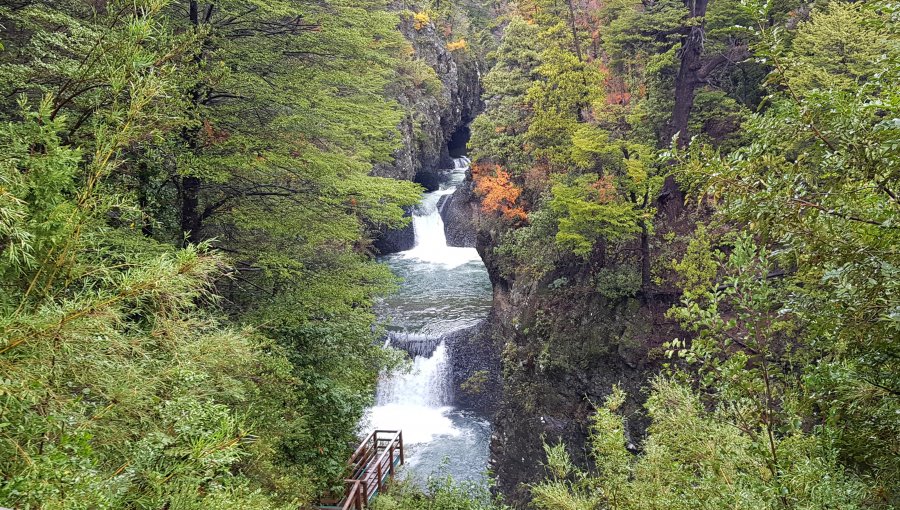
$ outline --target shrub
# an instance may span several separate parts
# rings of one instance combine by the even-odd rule
[[[424,28],[431,23],[431,19],[429,15],[426,11],[422,11],[414,14],[413,18],[414,22],[414,29],[418,31],[422,30]]]

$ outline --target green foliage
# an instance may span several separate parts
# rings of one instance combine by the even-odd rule
[[[230,500],[248,508],[270,508],[311,497],[308,476],[290,479],[296,488],[282,499],[253,494],[259,486],[231,470],[241,462],[253,470],[269,460],[263,453],[277,442],[271,417],[281,406],[266,406],[273,396],[290,399],[297,386],[285,357],[251,332],[227,327],[200,305],[213,299],[211,282],[221,274],[223,260],[194,247],[178,250],[142,237],[134,229],[109,226],[110,214],[124,219],[132,205],[125,196],[111,195],[101,175],[117,167],[116,153],[141,138],[141,122],[154,123],[153,111],[164,99],[152,83],[134,85],[131,93],[143,103],[126,102],[94,126],[105,138],[93,160],[62,144],[60,133],[65,118],[50,119],[51,96],[34,112],[23,103],[22,121],[9,123],[0,128],[3,153],[7,155],[0,166],[3,197],[10,206],[2,224],[4,252],[0,267],[8,283],[0,292],[0,364],[3,368],[0,415],[0,472],[4,473],[0,499],[24,508],[104,508],[178,506],[192,509],[206,500]]]
[[[588,174],[575,178],[570,184],[560,180],[553,185],[548,206],[555,216],[558,224],[556,242],[559,246],[582,256],[588,255],[596,242],[602,239],[612,242],[624,241],[631,238],[640,231],[637,221],[638,213],[630,202],[615,199],[614,183],[600,179],[597,174]]]
[[[538,279],[554,268],[562,253],[554,242],[550,247],[546,246],[547,239],[554,239],[557,234],[557,223],[551,211],[545,208],[541,208],[529,215],[529,224],[524,227],[511,230],[505,233],[495,251],[501,258],[501,270],[506,277],[520,276]]]
[[[471,395],[475,395],[484,393],[486,385],[489,379],[490,375],[489,371],[485,370],[477,370],[473,374],[460,384],[460,389],[465,392]]]
[[[401,71],[408,76],[411,87],[424,89],[425,93],[434,97],[442,97],[443,84],[432,67],[427,64],[423,59],[415,58],[403,63]]]
[[[603,408],[598,409],[592,428],[592,451],[596,460],[597,474],[557,472],[553,479],[533,487],[536,507],[546,510],[579,509],[669,509],[724,508],[747,509],[766,508],[843,509],[860,508],[863,496],[862,484],[851,476],[847,476],[828,453],[828,445],[801,432],[776,440],[783,464],[777,473],[772,471],[766,457],[766,438],[732,423],[733,411],[723,407],[711,412],[705,409],[698,396],[687,387],[669,379],[661,378],[654,381],[646,406],[652,421],[641,454],[634,456],[625,449],[623,418],[615,413],[623,398],[621,392],[614,392]],[[558,452],[548,448],[548,458],[559,457]]]
[[[421,489],[410,483],[404,482],[394,483],[387,494],[383,494],[374,499],[372,503],[373,510],[504,510],[509,508],[493,500],[487,486],[483,483],[467,481],[458,482],[448,476],[430,476],[427,481],[425,489]]]
[[[593,283],[594,287],[599,294],[611,300],[615,300],[625,297],[634,297],[640,289],[641,283],[640,272],[626,266],[625,267],[609,268],[602,268],[592,273]]]
[[[625,450],[625,428],[614,403],[597,411],[592,438],[597,472],[575,469],[563,446],[547,446],[549,480],[531,488],[539,508],[893,508],[900,497],[898,370],[898,221],[900,188],[897,84],[900,80],[896,6],[888,2],[831,2],[810,6],[787,2],[712,1],[704,17],[688,15],[699,3],[614,1],[600,5],[534,1],[519,3],[524,25],[516,27],[498,55],[538,55],[517,68],[498,66],[498,89],[515,99],[490,102],[477,123],[476,156],[507,167],[523,190],[529,222],[499,233],[498,262],[504,277],[554,290],[549,294],[593,292],[619,300],[646,288],[646,272],[637,277],[638,266],[683,237],[681,219],[663,225],[669,234],[654,237],[655,202],[666,167],[674,164],[679,182],[708,225],[696,228],[687,247],[670,266],[678,273],[681,302],[669,312],[689,337],[668,342],[666,353],[690,371],[654,381],[647,406],[653,424],[637,456]],[[691,89],[688,129],[694,141],[689,150],[656,155],[654,146],[668,145],[676,98],[679,73],[697,73]],[[528,353],[541,369],[553,363],[551,342],[540,340]],[[682,67],[689,51],[699,51],[696,70]],[[525,379],[520,367],[506,366],[506,378]],[[509,359],[514,359],[525,348],[508,344]],[[582,36],[593,43],[589,49],[576,47]],[[536,40],[520,37],[526,29]]]
[[[748,223],[766,243],[778,249],[766,255],[768,270],[784,268],[786,284],[775,296],[768,296],[769,280],[757,270],[759,282],[746,287],[766,300],[776,300],[771,311],[752,309],[754,314],[778,319],[793,328],[792,342],[781,341],[786,348],[804,347],[802,386],[792,383],[800,405],[817,407],[825,436],[832,438],[842,461],[870,479],[873,502],[892,500],[900,472],[892,446],[900,428],[899,417],[888,410],[897,408],[895,342],[899,332],[893,311],[896,307],[897,227],[897,127],[891,119],[897,116],[896,80],[900,53],[882,46],[885,34],[896,32],[887,12],[840,3],[813,13],[809,22],[801,23],[792,41],[777,30],[761,34],[767,46],[760,51],[773,66],[772,83],[784,87],[771,93],[768,111],[754,116],[747,125],[752,143],[724,157],[696,146],[684,167],[684,177],[698,191],[718,198],[723,219]],[[837,45],[848,48],[871,45],[880,55],[831,67],[821,59]],[[732,298],[716,293],[705,296],[709,303]],[[741,264],[731,257],[728,263],[734,273]],[[857,83],[863,75],[869,78],[866,84]],[[724,305],[718,304],[710,312],[714,314]]]
[[[496,62],[483,81],[484,98],[488,108],[474,120],[471,126],[472,136],[470,144],[473,148],[473,161],[487,159],[506,162],[504,167],[515,173],[520,173],[525,169],[527,162],[523,149],[525,142],[524,135],[527,130],[530,116],[524,99],[541,63],[542,47],[537,40],[537,27],[528,24],[520,18],[513,17],[506,28],[502,42],[496,52]]]
[[[764,423],[774,436],[792,437],[798,429],[816,428],[816,441],[829,447],[822,452],[865,480],[868,505],[895,505],[900,476],[894,444],[900,430],[897,393],[896,322],[897,241],[897,126],[890,120],[897,116],[896,82],[900,59],[896,46],[884,47],[888,34],[897,37],[891,13],[866,6],[836,3],[814,11],[790,38],[781,30],[765,30],[758,35],[765,44],[758,53],[772,64],[770,106],[746,121],[750,143],[724,156],[698,143],[683,158],[683,177],[697,195],[716,200],[719,221],[747,225],[755,235],[731,238],[732,252],[702,255],[712,242],[703,231],[680,265],[689,287],[683,306],[673,311],[686,327],[697,332],[696,340],[672,346],[688,359],[702,363],[707,385],[716,387],[723,400],[740,402],[750,422]],[[831,55],[837,45],[847,48],[876,47],[880,55],[826,65],[823,55]]]
[[[570,163],[571,143],[575,131],[579,126],[579,119],[582,109],[603,100],[602,75],[597,67],[580,62],[577,57],[569,52],[550,47],[543,52],[540,57],[542,64],[535,69],[536,79],[526,92],[525,100],[533,113],[524,140],[534,158],[540,161],[545,161],[552,166],[564,166]]]
[[[695,95],[693,109],[689,125],[691,133],[701,133],[700,137],[708,139],[723,151],[731,150],[737,148],[745,143],[744,134],[738,127],[743,125],[749,114],[749,110],[727,94],[721,91],[700,91]]]
[[[681,43],[679,29],[685,22],[688,12],[683,3],[676,0],[668,0],[654,3],[645,8],[638,2],[631,0],[615,0],[604,5],[598,15],[607,26],[601,38],[606,52],[610,57],[613,69],[632,80],[639,81],[651,60],[657,55],[665,53],[672,46]]]
[[[382,2],[218,2],[191,18],[185,5],[163,0],[92,2],[71,1],[0,6],[0,120],[0,368],[0,501],[19,508],[291,508],[310,503],[322,489],[341,480],[362,410],[369,404],[377,373],[398,361],[372,341],[380,334],[370,305],[396,284],[393,275],[368,257],[369,227],[404,225],[403,208],[418,201],[418,185],[369,176],[373,164],[388,161],[399,142],[393,133],[404,113],[385,91],[389,85],[414,86],[437,95],[435,74],[410,57],[394,16]]]
[[[497,53],[497,64],[485,78],[486,111],[474,121],[471,144],[476,163],[492,162],[508,169],[516,185],[523,189],[521,202],[528,212],[528,222],[502,233],[497,253],[515,258],[505,275],[543,275],[571,253],[586,259],[594,249],[616,256],[638,236],[652,233],[652,199],[662,182],[655,164],[655,151],[635,134],[636,127],[629,125],[622,108],[612,105],[608,94],[610,77],[600,59],[588,59],[576,43],[580,22],[570,23],[572,14],[562,3],[537,2],[520,5],[520,16],[513,15]]]
[[[699,294],[707,291],[713,283],[717,275],[721,253],[713,250],[712,241],[706,227],[701,224],[696,229],[680,261],[673,261],[672,265],[680,277],[680,287],[685,297],[691,299]],[[719,260],[713,258],[719,256]]]
[[[831,2],[822,9],[813,10],[808,21],[801,24],[790,45],[790,51],[783,56],[787,60],[785,70],[790,86],[800,90],[823,89],[851,90],[874,78],[880,67],[877,63],[888,64],[885,60],[891,52],[896,52],[896,33],[880,22],[872,22],[871,7],[860,4],[840,2]]]

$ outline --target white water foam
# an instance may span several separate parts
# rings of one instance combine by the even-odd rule
[[[392,430],[403,430],[404,442],[410,444],[428,443],[438,436],[457,436],[460,432],[447,415],[453,408],[448,406],[450,394],[449,381],[449,366],[446,345],[441,341],[430,357],[416,356],[410,371],[385,375],[379,383],[376,404],[370,411],[368,416],[370,423],[377,424],[378,428]]]
[[[425,194],[422,201],[413,213],[413,222],[415,237],[415,246],[410,250],[400,253],[401,256],[429,264],[438,264],[450,269],[472,262],[480,261],[480,257],[475,248],[448,247],[444,227],[444,223],[437,206],[442,196],[453,194],[459,183],[464,179],[469,163],[468,157],[454,158],[454,168],[451,172],[449,185],[436,191]]]

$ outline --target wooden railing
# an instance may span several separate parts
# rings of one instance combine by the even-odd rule
[[[395,474],[397,468],[405,462],[405,455],[402,435],[402,431],[375,430],[363,441],[351,456],[348,463],[350,477],[345,480],[346,488],[343,498],[334,505],[325,505],[318,507],[324,509],[363,510],[374,496],[384,491],[387,484]]]
[[[346,492],[344,497],[343,504],[340,508],[343,510],[363,510],[367,504],[365,485],[361,480],[356,480],[349,479],[345,480],[347,486]]]

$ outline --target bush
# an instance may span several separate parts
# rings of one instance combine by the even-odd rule
[[[457,482],[448,476],[429,476],[424,490],[407,481],[401,481],[394,484],[391,488],[389,493],[379,496],[372,502],[372,510],[508,510],[505,506],[492,499],[489,489],[485,484],[469,481]]]

